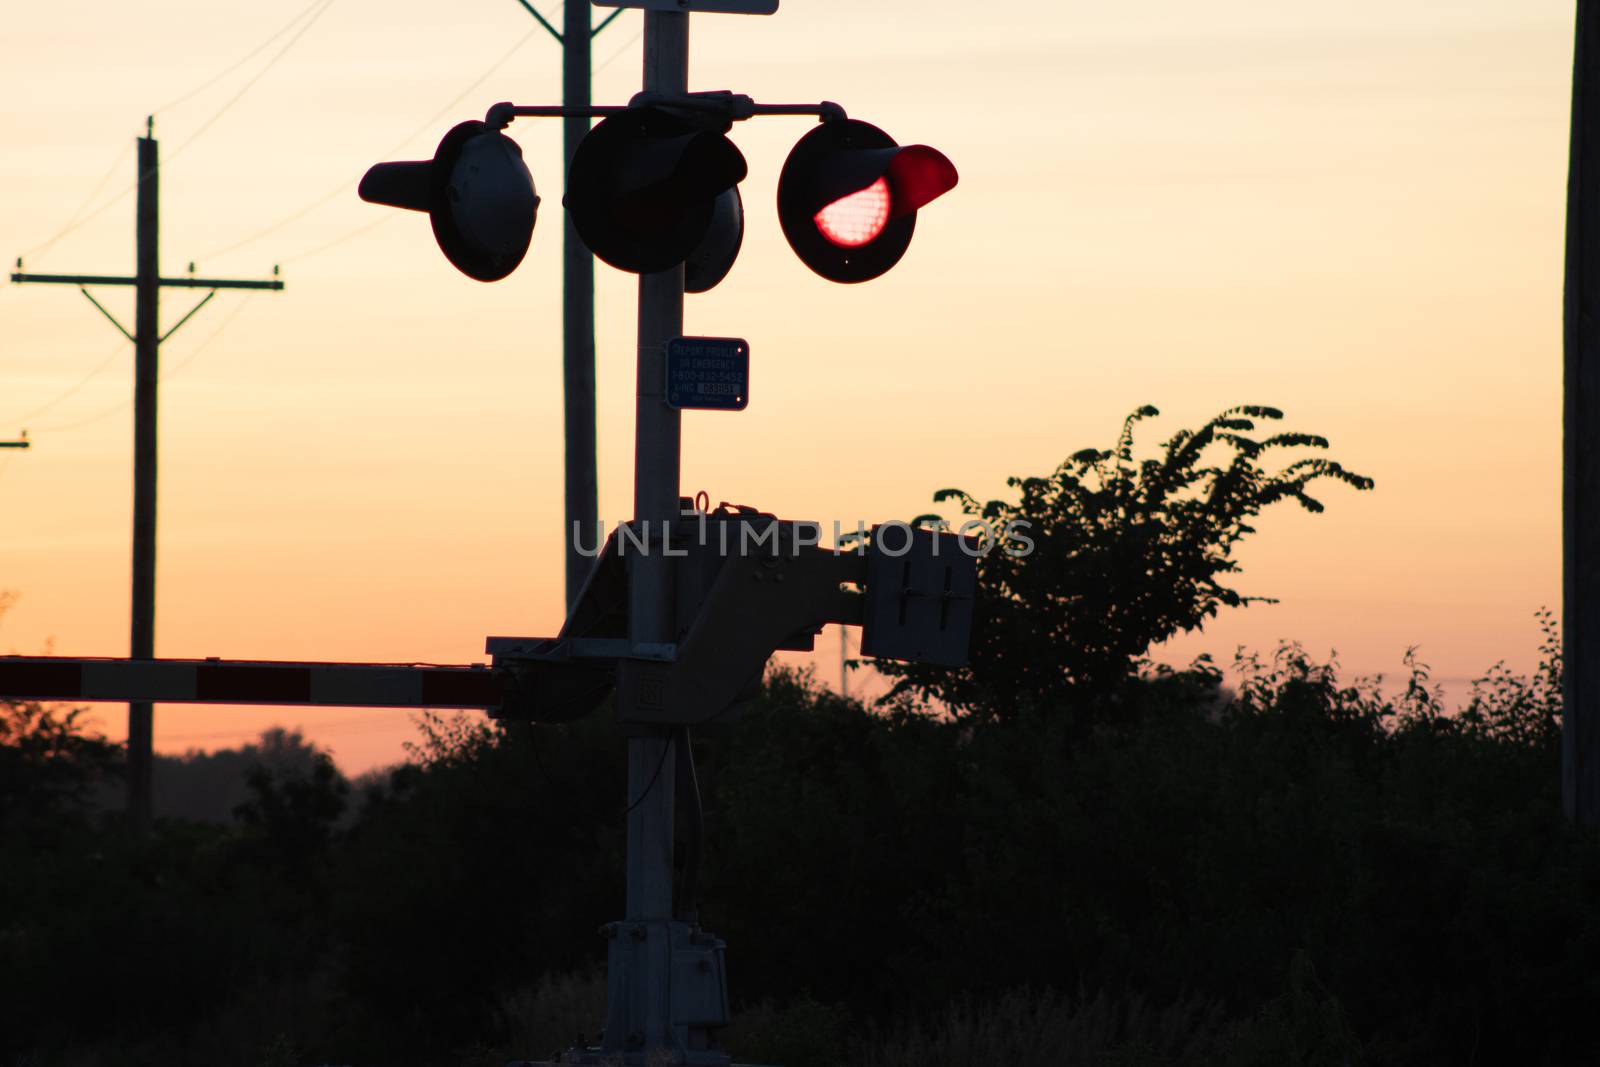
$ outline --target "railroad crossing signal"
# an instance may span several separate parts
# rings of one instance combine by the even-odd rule
[[[821,124],[794,146],[781,172],[777,193],[780,224],[789,243],[801,260],[816,273],[835,282],[854,283],[878,277],[893,267],[909,248],[918,210],[957,185],[956,167],[941,152],[924,145],[900,146],[881,129],[864,122],[849,119]]]
[[[597,257],[619,270],[650,275],[685,264],[685,291],[706,292],[727,275],[742,245],[744,219],[739,184],[748,174],[745,158],[726,135],[734,122],[765,114],[816,114],[822,123],[796,143],[781,172],[777,195],[780,224],[791,246],[807,266],[828,280],[850,284],[878,277],[898,263],[909,247],[918,211],[958,184],[957,169],[943,153],[926,145],[901,146],[878,126],[847,118],[837,105],[760,105],[739,94],[718,93],[640,94],[630,106],[573,109],[495,104],[485,122],[463,122],[448,133],[431,161],[376,164],[362,180],[359,195],[370,202],[429,212],[437,240],[451,262],[469,276],[488,282],[505,277],[519,264],[530,243],[538,199],[519,149],[500,130],[516,116],[604,115],[574,152],[563,202],[582,241]]]
[[[826,624],[861,624],[863,652],[956,667],[965,664],[977,573],[971,545],[952,535],[906,529],[900,554],[875,535],[868,559],[819,548],[820,529],[749,509],[689,512],[680,493],[681,410],[687,396],[748,398],[748,348],[736,339],[682,338],[683,296],[713,287],[732,265],[741,244],[743,157],[725,136],[732,123],[760,115],[815,115],[823,124],[796,144],[779,183],[783,231],[808,267],[835,282],[865,281],[892,268],[909,245],[917,211],[957,184],[955,166],[927,145],[901,146],[877,127],[849,120],[837,104],[759,104],[739,93],[688,93],[688,10],[770,13],[776,0],[616,0],[645,8],[645,86],[628,107],[492,106],[482,122],[461,123],[448,133],[431,160],[377,164],[362,180],[359,193],[368,201],[427,213],[445,256],[468,276],[491,282],[512,272],[529,248],[539,200],[518,147],[500,132],[516,117],[605,117],[574,152],[564,203],[587,246],[608,263],[639,274],[634,521],[612,535],[555,638],[491,638],[492,669],[417,665],[159,661],[137,647],[130,661],[0,657],[0,694],[56,699],[469,706],[506,718],[555,723],[587,714],[614,690],[617,719],[629,728],[625,920],[608,925],[608,1007],[602,1044],[560,1053],[566,1067],[670,1062],[691,1067],[729,1067],[715,1033],[729,1021],[722,941],[701,930],[693,900],[694,864],[685,867],[683,892],[675,900],[674,841],[680,785],[696,854],[703,829],[690,730],[733,713],[759,690],[765,665],[776,650],[809,648]],[[746,365],[672,366],[673,342],[730,342]]]

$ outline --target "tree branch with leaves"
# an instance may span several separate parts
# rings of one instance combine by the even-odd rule
[[[1340,483],[1363,491],[1374,482],[1319,454],[1330,446],[1325,437],[1297,432],[1259,433],[1258,426],[1283,419],[1281,410],[1260,406],[1232,407],[1195,430],[1180,430],[1149,458],[1138,458],[1134,441],[1140,423],[1160,413],[1148,405],[1127,416],[1113,448],[1079,450],[1047,476],[1008,478],[1019,499],[980,501],[966,490],[946,489],[934,494],[935,503],[956,502],[964,514],[1000,531],[1020,522],[1031,546],[996,545],[979,561],[979,590],[969,667],[956,672],[910,664],[878,663],[879,669],[898,679],[894,692],[933,700],[974,719],[1002,719],[1040,709],[1088,720],[1112,713],[1118,689],[1135,676],[1151,645],[1198,628],[1224,608],[1274,601],[1238,592],[1224,580],[1239,571],[1236,550],[1263,509],[1288,500],[1316,513],[1325,507],[1310,491],[1317,483]],[[1289,454],[1281,467],[1271,463],[1281,454]]]

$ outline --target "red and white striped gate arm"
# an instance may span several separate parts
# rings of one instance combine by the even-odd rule
[[[504,678],[488,666],[448,666],[403,664],[306,663],[273,661],[191,660],[0,656],[0,699],[80,701],[384,707],[497,708],[503,702]]]

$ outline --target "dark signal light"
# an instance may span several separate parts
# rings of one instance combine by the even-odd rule
[[[465,274],[483,282],[506,278],[520,263],[529,247],[540,200],[517,143],[481,121],[460,122],[445,135],[431,160],[381,163],[369,168],[357,190],[364,201],[428,213],[436,240],[449,261]]]
[[[729,268],[742,240],[743,215],[735,187],[748,173],[745,158],[726,136],[727,121],[711,124],[656,107],[642,105],[604,119],[580,142],[570,168],[564,202],[581,239],[596,256],[616,268],[638,274],[664,271],[697,256],[704,272],[719,279]]]
[[[924,145],[900,146],[880,128],[858,120],[835,120],[822,123],[797,143],[784,164],[777,189],[780,224],[795,253],[814,271],[829,280],[850,283],[874,279],[892,268],[909,248],[917,211],[958,184],[956,167],[940,151]]]

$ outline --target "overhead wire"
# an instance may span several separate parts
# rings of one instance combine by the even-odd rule
[[[615,51],[608,58],[592,68],[591,77],[607,67],[619,58],[643,37],[643,26],[626,42]]]
[[[69,218],[65,226],[75,226],[119,168],[125,162],[133,147],[133,141],[125,141],[122,148],[117,154],[114,161],[107,169],[102,177]]]
[[[527,32],[456,96],[380,156],[389,156],[404,149],[422,134],[432,128],[509,61],[539,32],[536,26]],[[214,259],[255,242],[295,222],[339,196],[348,194],[355,182],[346,179],[306,205],[266,227],[206,255],[204,259]],[[294,259],[303,259],[347,238],[341,238],[310,252],[298,254]],[[345,237],[355,236],[359,231],[355,231]]]
[[[132,182],[96,208],[84,214],[89,205],[105,186],[132,148],[132,143],[125,143],[106,173],[64,226],[51,237],[23,251],[20,258],[37,256],[119,203],[137,188],[138,180]],[[175,107],[215,84],[247,63],[314,11],[313,18],[296,34],[295,41],[332,4],[334,0],[313,0],[309,5],[245,56],[222,72],[155,110],[157,114]],[[291,42],[246,84],[239,92],[181,145],[180,149],[192,141],[248,91],[295,42]],[[175,151],[166,159],[167,164],[176,155]]]
[[[126,352],[127,342],[119,342],[117,348],[73,385],[46,403],[10,421],[20,426],[24,426],[31,420],[51,410],[75,394],[107,368],[120,355]]]
[[[168,165],[194,143],[241,99],[291,50],[334,4],[337,0],[317,0],[320,4],[309,17],[294,33],[281,49],[230,98],[192,133],[168,154],[164,165]]]
[[[49,239],[24,251],[18,256],[18,260],[25,260],[44,252],[64,238],[100,216],[136,189],[139,182],[135,181],[88,214],[65,226]]]
[[[178,363],[159,377],[158,382],[163,383],[169,381],[187,367],[221,335],[257,294],[250,291],[222,320],[215,329]],[[65,424],[47,425],[34,428],[37,432],[62,433],[82,428],[100,422],[132,406],[132,398],[128,397],[114,405],[86,418]]]
[[[186,102],[235,72],[253,59],[286,33],[326,0],[313,0],[307,6],[276,31],[235,62],[214,76],[177,97],[154,109],[154,114],[161,114]]]
[[[299,263],[322,253],[330,249],[378,228],[400,217],[398,214],[390,213],[381,218],[365,224],[325,243],[303,252],[282,260],[283,264]]]
[[[257,290],[246,291],[245,297],[232,308],[213,331],[180,361],[159,376],[159,382],[164,384],[177,376],[194,362],[243,311],[258,294]]]

